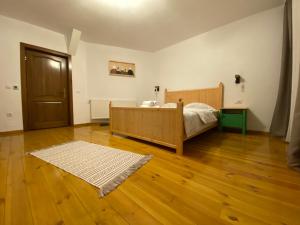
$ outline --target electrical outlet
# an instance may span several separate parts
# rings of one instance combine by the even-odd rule
[[[11,118],[13,117],[13,114],[11,113],[6,113],[6,117]]]

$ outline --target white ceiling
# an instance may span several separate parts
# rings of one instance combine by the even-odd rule
[[[82,31],[82,38],[84,41],[148,51],[156,51],[191,37],[208,31],[212,29],[242,18],[283,4],[285,0],[0,0],[0,14],[21,20],[56,31],[65,34],[70,32],[74,28]],[[117,5],[113,4],[116,1]]]

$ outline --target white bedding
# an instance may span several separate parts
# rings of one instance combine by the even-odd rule
[[[214,126],[212,125],[217,125],[218,121],[218,111],[214,108],[206,104],[202,103],[190,103],[184,107],[183,113],[184,119],[184,125],[185,131],[187,138],[188,138],[196,134],[205,129]],[[178,104],[174,103],[167,103],[162,106],[162,108],[176,108]]]
[[[186,109],[185,107],[184,112],[184,124],[186,135],[188,138],[207,128],[217,124],[217,113],[216,111],[206,110],[201,110],[203,111],[192,109]],[[208,119],[205,121],[203,121],[203,117],[204,118]],[[199,115],[203,114],[202,115],[202,116]]]

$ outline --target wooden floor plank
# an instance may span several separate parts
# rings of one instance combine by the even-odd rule
[[[137,225],[141,224],[148,225],[155,225],[162,224],[161,222],[154,218],[154,216],[150,214],[140,205],[136,202],[119,188],[118,189],[111,193],[106,197],[107,201],[115,211],[119,213],[127,222],[128,224]]]
[[[180,163],[176,164],[170,163],[167,161],[165,161],[163,166],[168,168],[172,168],[175,170],[180,170],[182,172],[182,176],[195,176],[196,174],[205,179],[211,179],[213,178],[219,182],[221,181],[223,182],[250,192],[272,198],[273,196],[277,196],[277,200],[287,201],[291,204],[294,204],[295,206],[299,206],[300,198],[300,184],[294,184],[286,182],[286,180],[275,182],[271,181],[268,179],[261,179],[261,177],[250,172],[248,173],[231,170],[229,171],[222,167],[216,168],[208,166],[204,166],[202,167],[195,163],[184,164],[180,165]],[[288,187],[290,191],[288,193],[284,191]],[[182,165],[185,169],[180,169]],[[189,173],[192,171],[191,175]]]
[[[136,187],[147,192],[149,194],[158,199],[165,204],[172,208],[176,213],[185,215],[191,221],[196,224],[198,221],[199,217],[201,217],[204,224],[221,224],[225,223],[218,218],[220,213],[222,205],[222,201],[220,200],[215,202],[210,200],[209,196],[204,196],[192,191],[191,189],[187,192],[182,187],[182,183],[178,184],[176,182],[172,182],[164,177],[160,175],[160,171],[157,167],[155,173],[149,171],[154,171],[150,167],[148,173],[144,170],[140,176],[136,176],[128,181],[133,183]],[[126,185],[123,186],[126,188]]]
[[[177,212],[177,211],[172,208],[167,204],[159,199],[155,196],[152,195],[145,190],[143,190],[135,185],[129,182],[127,182],[126,187],[122,186],[121,185],[120,190],[126,194],[128,196],[135,202],[140,205],[143,209],[151,215],[157,220],[164,224],[170,224],[174,225],[179,224],[177,225],[186,224],[194,224],[192,220],[185,215]]]
[[[63,219],[64,223],[72,225],[90,225],[96,223],[90,216],[86,211],[86,210],[72,190],[68,186],[65,182],[58,169],[51,165],[45,163],[41,168],[44,177],[46,181],[46,183],[58,209]]]
[[[0,137],[0,224],[12,225],[17,224],[33,224],[37,225],[52,224],[57,225],[88,224],[119,224],[124,225],[135,224],[252,224],[300,225],[300,174],[287,168],[286,163],[285,151],[287,146],[282,140],[263,135],[250,134],[246,136],[233,133],[220,133],[216,131],[209,132],[187,142],[184,147],[184,157],[178,156],[168,148],[118,136],[111,136],[107,127],[91,126],[74,128],[70,127],[27,132],[20,134]],[[100,198],[98,190],[80,179],[25,153],[74,140],[83,140],[143,154],[153,154],[154,158],[128,179],[114,191],[104,198]]]
[[[99,197],[99,190],[98,190],[90,185],[87,185],[86,182],[67,173],[62,171],[60,171],[63,177],[65,183],[72,191],[77,197],[86,210],[86,213],[94,220],[96,224],[106,225],[124,225],[128,224],[125,219],[116,212],[107,201],[106,199]]]
[[[189,201],[190,204],[194,205],[194,208],[200,209],[208,215],[218,217],[224,210],[229,208],[243,210],[246,219],[250,219],[252,222],[251,213],[259,217],[258,221],[262,223],[266,221],[271,222],[274,224],[282,224],[281,220],[286,222],[292,220],[293,222],[296,218],[291,218],[286,214],[287,212],[282,213],[278,204],[270,203],[263,199],[264,204],[249,204],[246,198],[242,198],[231,193],[235,192],[234,187],[230,188],[225,187],[221,184],[209,185],[209,183],[204,181],[204,180],[200,182],[193,178],[192,177],[186,178],[177,174],[161,168],[155,165],[156,170],[153,172],[152,168],[145,168],[143,171],[143,176],[157,180],[157,183],[166,187],[173,187],[168,189],[171,193],[177,194],[180,193],[185,201]],[[297,215],[297,210],[296,212],[293,207],[290,211],[294,211],[291,215]],[[256,196],[249,196],[255,200],[260,199]],[[246,216],[251,208],[250,216]]]
[[[44,163],[40,160],[32,156],[25,156],[25,166],[26,184],[28,188],[28,194],[30,201],[31,209],[33,217],[34,223],[35,225],[46,224],[44,225],[59,224],[63,224],[64,222],[63,218],[60,213],[51,194],[50,189],[45,180],[41,169]]]
[[[21,136],[10,136],[10,150],[8,162],[7,188],[6,192],[5,211],[5,225],[18,225],[20,224],[29,225],[33,224],[32,213],[30,209],[30,205],[29,200],[27,194],[27,185],[24,170],[24,151],[23,140]]]
[[[6,198],[7,180],[8,169],[9,143],[9,137],[0,137],[0,224],[4,224],[5,218],[5,208]]]

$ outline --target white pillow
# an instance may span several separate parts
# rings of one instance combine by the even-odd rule
[[[191,103],[189,104],[188,104],[184,107],[187,109],[205,109],[214,111],[218,111],[216,109],[204,103]]]

